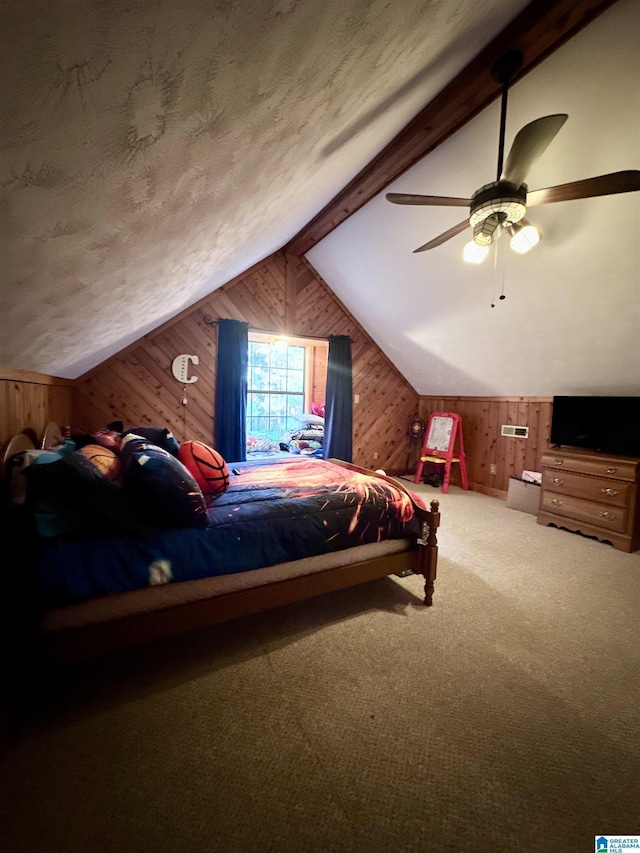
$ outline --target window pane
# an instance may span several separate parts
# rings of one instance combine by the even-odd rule
[[[249,388],[252,390],[269,390],[269,369],[262,366],[254,365],[251,370],[248,382]]]
[[[268,386],[271,391],[286,391],[287,387],[287,373],[286,369],[271,369],[269,376],[269,384]]]
[[[285,343],[269,344],[249,341],[249,350],[247,416],[247,429],[248,435],[268,432],[279,437],[283,432],[296,428],[304,407],[305,375],[305,361],[307,348],[303,346],[290,346]]]
[[[304,373],[301,371],[288,371],[287,391],[292,392],[303,393],[304,389]]]
[[[271,394],[270,414],[272,418],[275,417],[281,420],[286,413],[287,399],[286,395],[282,394]]]
[[[286,369],[288,360],[287,353],[290,348],[283,344],[275,343],[271,348],[271,368],[277,368]]]
[[[296,418],[303,413],[302,410],[304,401],[302,395],[287,394],[287,414],[292,417]]]
[[[269,396],[268,394],[251,393],[252,394],[248,394],[248,405],[250,408],[250,415],[253,417],[268,416]]]
[[[298,346],[290,346],[288,349],[288,369],[304,370],[305,352],[305,348]]]

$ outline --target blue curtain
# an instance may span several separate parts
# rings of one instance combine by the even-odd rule
[[[246,419],[248,380],[247,376],[248,362],[248,323],[222,318],[218,323],[217,375],[216,382],[215,413],[215,437],[214,446],[227,462],[246,461]]]
[[[352,462],[352,366],[351,339],[346,336],[329,336],[325,412],[324,451],[324,458],[335,458],[348,462]]]

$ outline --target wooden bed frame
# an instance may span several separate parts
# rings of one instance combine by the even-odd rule
[[[424,578],[424,605],[432,605],[438,558],[437,529],[440,523],[439,501],[433,499],[428,510],[411,501],[421,526],[421,534],[406,550],[347,565],[293,577],[250,588],[105,621],[48,631],[40,629],[36,641],[36,657],[42,664],[64,664],[86,659],[263,611],[394,574],[421,574]],[[20,439],[6,447],[14,454],[25,447]],[[385,475],[377,474],[398,488],[399,482]],[[338,460],[330,460],[349,468],[353,467]],[[12,454],[5,452],[3,462]]]
[[[43,633],[41,637],[42,652],[49,663],[68,663],[154,641],[299,601],[393,574],[414,573],[424,575],[425,606],[431,606],[436,576],[438,550],[436,532],[439,522],[438,501],[432,501],[430,511],[417,508],[423,515],[423,538],[409,550],[366,561],[196,601],[114,620]]]

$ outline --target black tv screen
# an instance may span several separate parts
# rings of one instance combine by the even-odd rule
[[[628,396],[554,396],[550,437],[550,444],[558,446],[562,445],[621,455],[640,456],[640,397]]]

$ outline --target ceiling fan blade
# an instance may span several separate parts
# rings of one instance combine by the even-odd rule
[[[640,190],[640,170],[626,170],[598,176],[534,191],[527,194],[527,206],[537,205],[556,202],[588,198],[606,195],[637,191]]]
[[[389,201],[398,204],[414,205],[437,206],[446,206],[469,207],[471,202],[470,198],[464,198],[424,195],[396,193],[387,193],[385,198]]]
[[[467,218],[463,222],[459,223],[422,246],[414,250],[414,253],[425,251],[436,247],[461,233],[469,226],[469,222]]]
[[[532,166],[543,153],[568,118],[568,114],[556,114],[537,119],[521,128],[514,140],[499,180],[508,182],[518,187],[524,182]]]

